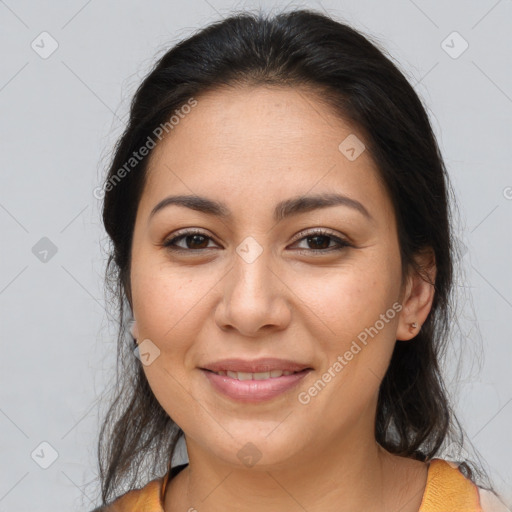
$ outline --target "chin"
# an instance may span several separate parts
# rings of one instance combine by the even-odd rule
[[[296,465],[294,458],[298,459],[303,451],[303,447],[298,439],[292,438],[283,431],[281,435],[277,434],[277,429],[269,435],[272,429],[258,435],[255,435],[253,430],[247,428],[247,435],[244,435],[244,431],[237,431],[236,438],[230,445],[221,450],[214,450],[214,456],[222,460],[228,465],[237,467],[239,469],[245,468],[255,470],[267,471],[287,468],[291,464]],[[210,440],[207,445],[212,446]]]

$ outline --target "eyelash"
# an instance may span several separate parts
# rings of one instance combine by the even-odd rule
[[[340,251],[348,247],[354,247],[352,244],[334,235],[330,232],[322,229],[317,229],[306,234],[292,243],[299,242],[310,237],[321,236],[329,238],[338,244],[337,248],[318,249],[300,250],[297,252],[302,255],[308,255],[315,254],[320,255],[335,251]],[[211,240],[213,240],[211,237],[200,231],[196,230],[188,230],[163,242],[162,246],[173,252],[182,253],[190,253],[205,250],[207,249],[186,249],[175,246],[176,242],[190,236],[199,235]],[[299,236],[304,234],[302,232]]]

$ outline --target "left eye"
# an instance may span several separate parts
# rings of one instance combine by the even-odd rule
[[[320,251],[325,251],[335,249],[340,249],[349,246],[349,244],[343,240],[339,238],[327,233],[320,232],[310,234],[298,240],[299,242],[306,241],[306,243],[314,246],[311,250],[315,252]],[[330,242],[334,242],[334,246],[330,246]]]
[[[210,236],[198,231],[188,231],[166,240],[162,245],[170,250],[180,252],[186,252],[199,251],[208,248],[209,241],[214,241]],[[340,250],[349,247],[353,247],[350,243],[328,232],[322,231],[311,232],[296,241],[295,243],[305,241],[310,245],[317,246],[305,251],[301,249],[300,253],[308,252],[310,253],[329,252],[333,250]],[[178,245],[180,241],[185,241],[185,247]],[[334,241],[334,246],[330,245]]]

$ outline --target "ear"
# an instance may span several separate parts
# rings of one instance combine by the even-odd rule
[[[136,341],[139,337],[139,334],[137,325],[136,320],[134,320],[131,322],[130,331],[134,339],[135,337]]]
[[[417,263],[420,267],[421,274],[412,268],[410,270],[406,280],[406,283],[402,291],[403,297],[401,302],[403,307],[400,313],[396,336],[397,340],[409,340],[413,338],[418,334],[430,311],[434,297],[435,290],[434,286],[436,275],[436,267],[434,251],[430,247],[417,254],[414,258]],[[415,328],[411,326],[414,322],[418,325]]]

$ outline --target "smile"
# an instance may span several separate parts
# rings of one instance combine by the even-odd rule
[[[279,370],[273,370],[269,372],[248,373],[246,372],[220,371],[216,372],[205,369],[200,371],[206,378],[210,387],[217,393],[239,402],[252,403],[267,401],[295,388],[306,375],[313,371],[310,367],[301,371],[294,372]]]
[[[278,378],[284,375],[285,376],[291,375],[300,372],[295,372],[284,370],[273,370],[269,372],[248,373],[250,372],[223,371],[212,372],[222,376],[227,376],[234,379],[241,380],[265,380],[271,378]]]

